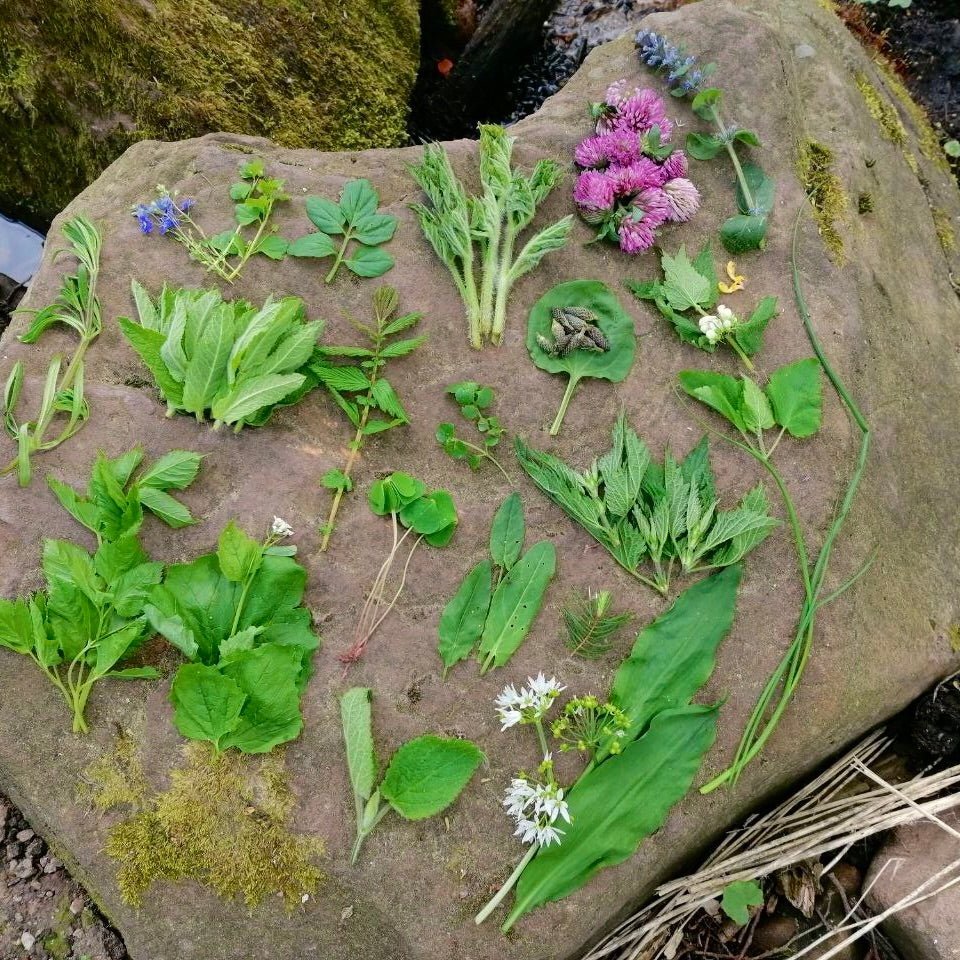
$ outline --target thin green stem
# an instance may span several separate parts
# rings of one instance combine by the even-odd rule
[[[459,440],[466,447],[473,450],[481,456],[489,460],[494,464],[504,477],[509,484],[514,483],[499,461],[486,449],[470,442],[465,440]]]
[[[735,337],[730,337],[727,341],[738,356],[741,361],[750,372],[755,372],[755,367],[751,360],[737,343]]]
[[[540,847],[534,843],[527,851],[514,870],[498,891],[475,917],[475,922],[478,926],[483,923],[505,898],[516,884],[525,868],[533,858]]]
[[[560,430],[566,413],[580,379],[581,378],[570,375],[560,406],[549,432],[550,436],[556,436]]]
[[[330,284],[333,280],[344,258],[347,246],[352,236],[348,229],[344,236],[344,239],[337,253],[332,267],[325,279],[325,283]]]
[[[710,111],[735,171],[748,210],[752,211],[756,208],[754,198],[746,180],[738,155],[728,134],[728,130],[723,121],[716,106],[711,106]]]
[[[512,225],[508,222],[504,235],[501,254],[499,261],[499,267],[494,314],[490,338],[492,343],[499,345],[503,339],[507,316],[507,305],[512,282],[511,271],[516,231]]]

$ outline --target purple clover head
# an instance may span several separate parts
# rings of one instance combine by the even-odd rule
[[[588,170],[580,174],[574,187],[574,199],[581,216],[587,223],[597,224],[608,218],[614,207],[614,184],[608,175],[602,171]]]

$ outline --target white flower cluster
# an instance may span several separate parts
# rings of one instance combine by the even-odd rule
[[[715,344],[727,334],[732,331],[739,321],[735,314],[726,306],[721,304],[717,306],[717,315],[704,315],[699,322],[700,329],[711,344]]]
[[[519,837],[522,843],[535,843],[541,846],[548,846],[552,843],[560,843],[564,831],[554,825],[560,819],[571,822],[567,803],[564,799],[564,790],[555,783],[537,783],[521,778],[513,778],[502,805],[517,824],[515,835]]]
[[[511,684],[505,687],[495,701],[503,731],[519,723],[533,723],[542,718],[565,687],[554,677],[547,679],[541,671],[536,678],[528,678],[528,687],[521,687],[519,691]]]
[[[279,517],[275,516],[272,523],[271,530],[272,535],[282,538],[289,537],[294,535],[294,530],[286,521]]]

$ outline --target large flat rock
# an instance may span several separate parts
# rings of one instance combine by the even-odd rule
[[[82,535],[41,482],[44,471],[81,484],[97,447],[115,454],[139,442],[154,456],[178,445],[208,454],[200,479],[185,497],[203,524],[175,533],[149,522],[144,541],[159,558],[175,561],[209,549],[230,517],[256,530],[277,513],[291,521],[310,574],[309,598],[325,638],[305,700],[306,730],[286,755],[298,801],[294,827],[326,838],[328,879],[317,897],[288,917],[277,903],[249,912],[191,884],[154,888],[139,913],[121,904],[103,844],[112,819],[89,814],[73,800],[78,774],[113,741],[114,722],[138,728],[149,744],[149,776],[159,787],[180,756],[164,685],[100,686],[90,703],[91,735],[76,739],[53,688],[23,658],[0,654],[0,783],[80,874],[122,932],[135,960],[232,960],[253,955],[332,960],[530,960],[572,955],[726,827],[915,696],[952,664],[947,630],[958,618],[960,563],[957,385],[960,380],[960,310],[927,198],[957,222],[960,200],[948,177],[920,156],[921,183],[896,144],[882,139],[851,76],[859,69],[883,91],[881,76],[835,18],[814,0],[705,2],[647,21],[716,63],[736,121],[760,132],[764,164],[780,185],[768,248],[743,260],[750,301],[775,293],[783,305],[759,362],[766,371],[811,353],[792,300],[789,272],[790,231],[803,194],[793,169],[797,138],[812,135],[836,150],[838,171],[851,195],[871,192],[876,210],[843,226],[849,265],[837,269],[806,217],[801,232],[802,269],[816,329],[874,425],[875,442],[864,486],[835,552],[834,583],[842,582],[876,546],[879,556],[870,574],[823,614],[805,682],[767,749],[734,790],[690,796],[634,858],[594,879],[585,889],[524,919],[508,939],[491,923],[477,929],[471,915],[505,878],[520,852],[498,802],[516,766],[535,762],[532,743],[498,732],[491,701],[501,685],[542,669],[556,671],[573,690],[604,692],[618,660],[572,661],[562,643],[557,609],[574,587],[607,587],[644,623],[665,605],[619,571],[607,555],[523,479],[530,538],[551,537],[559,551],[559,574],[534,630],[508,667],[482,680],[466,665],[442,682],[434,648],[437,617],[466,570],[485,552],[491,514],[509,488],[492,471],[475,474],[446,459],[432,438],[437,422],[453,415],[443,387],[465,377],[494,385],[506,426],[582,465],[607,447],[610,426],[621,406],[654,449],[687,452],[701,429],[673,388],[676,371],[698,365],[734,372],[731,355],[707,356],[684,346],[653,312],[622,294],[641,338],[637,365],[624,384],[584,383],[557,442],[546,436],[564,384],[532,367],[523,344],[526,310],[551,285],[576,276],[602,279],[621,291],[622,279],[653,276],[654,256],[632,259],[596,243],[579,223],[570,246],[516,286],[505,345],[476,354],[468,348],[462,304],[406,208],[418,193],[406,169],[418,149],[322,154],[222,134],[171,144],[144,142],[133,147],[63,213],[85,213],[102,224],[104,333],[89,355],[90,422],[81,436],[36,463],[40,478],[24,491],[9,477],[0,484],[0,590],[5,595],[36,586],[41,537]],[[168,421],[113,319],[132,310],[128,283],[202,285],[211,281],[172,241],[140,235],[128,208],[162,183],[198,198],[197,216],[214,231],[230,222],[226,192],[242,153],[254,152],[287,181],[294,199],[279,216],[287,236],[304,232],[303,195],[334,195],[348,177],[369,176],[401,222],[391,274],[404,308],[423,311],[432,346],[396,366],[395,382],[414,423],[370,443],[330,552],[319,556],[316,523],[329,505],[317,479],[343,458],[350,432],[334,405],[319,392],[256,432],[214,434],[183,417]],[[369,514],[362,493],[379,471],[405,469],[454,492],[463,519],[453,544],[444,551],[423,549],[412,565],[407,592],[348,681],[374,687],[379,754],[426,730],[470,736],[484,748],[490,763],[446,817],[413,824],[386,819],[354,868],[347,865],[353,818],[335,699],[344,686],[336,656],[349,646],[352,624],[388,542],[388,525]],[[737,618],[704,698],[725,698],[718,741],[706,763],[705,775],[728,763],[754,700],[793,634],[801,592],[788,531],[782,527],[748,558]],[[551,155],[566,164],[589,127],[585,105],[621,76],[643,80],[627,36],[595,51],[568,87],[515,129],[520,161]],[[778,457],[816,545],[851,470],[857,437],[831,394],[821,435],[805,443],[783,442]],[[253,262],[233,291],[258,302],[272,292],[303,296],[312,316],[328,319],[328,342],[352,338],[345,315],[365,316],[375,282],[341,279],[328,288],[316,263]],[[665,244],[698,247],[732,210],[731,170],[721,161],[693,167],[707,203],[695,221],[665,236]],[[759,479],[757,466],[721,444],[713,454],[720,485],[728,504]],[[0,376],[18,356],[28,361],[34,388],[60,335],[28,348],[6,336]],[[59,286],[52,242],[25,306],[47,304]],[[475,178],[476,143],[448,144],[457,170]],[[569,212],[572,175],[542,212],[541,223]]]

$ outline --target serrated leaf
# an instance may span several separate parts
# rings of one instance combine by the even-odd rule
[[[811,436],[819,430],[822,420],[822,386],[819,361],[815,358],[808,358],[782,367],[771,374],[766,389],[776,422],[782,426],[794,437],[803,438]]]
[[[404,423],[408,422],[407,414],[393,388],[385,378],[381,377],[373,383],[371,390],[371,396],[378,409],[388,416]]]
[[[224,310],[211,310],[199,339],[196,352],[187,365],[183,381],[182,406],[188,412],[200,415],[209,408],[219,389],[227,382],[227,365],[233,345],[233,335],[232,322]]]
[[[421,337],[399,340],[389,344],[382,349],[380,354],[382,358],[389,359],[405,356],[422,346],[427,340],[426,335]]]
[[[664,252],[661,257],[661,264],[664,271],[664,280],[662,286],[663,296],[673,309],[681,312],[698,307],[704,308],[713,304],[715,294],[709,278],[700,273],[686,254],[685,248],[682,246],[674,257]]]
[[[734,330],[733,337],[739,347],[749,356],[753,356],[762,348],[764,332],[770,320],[777,314],[778,302],[776,296],[766,296],[759,303],[748,319],[736,326]]]
[[[191,525],[196,522],[187,507],[162,490],[148,486],[140,487],[138,496],[141,504],[153,513],[169,526],[175,529]]]
[[[203,458],[200,454],[183,450],[172,450],[151,464],[137,480],[139,485],[163,489],[185,489],[195,479]]]
[[[750,377],[742,376],[741,381],[742,392],[741,396],[740,411],[744,425],[747,431],[751,433],[768,429],[774,425],[773,414],[767,397],[757,384]]]
[[[278,403],[301,386],[306,378],[301,374],[256,376],[237,385],[232,392],[214,402],[211,412],[216,419],[232,425],[272,405]]]

